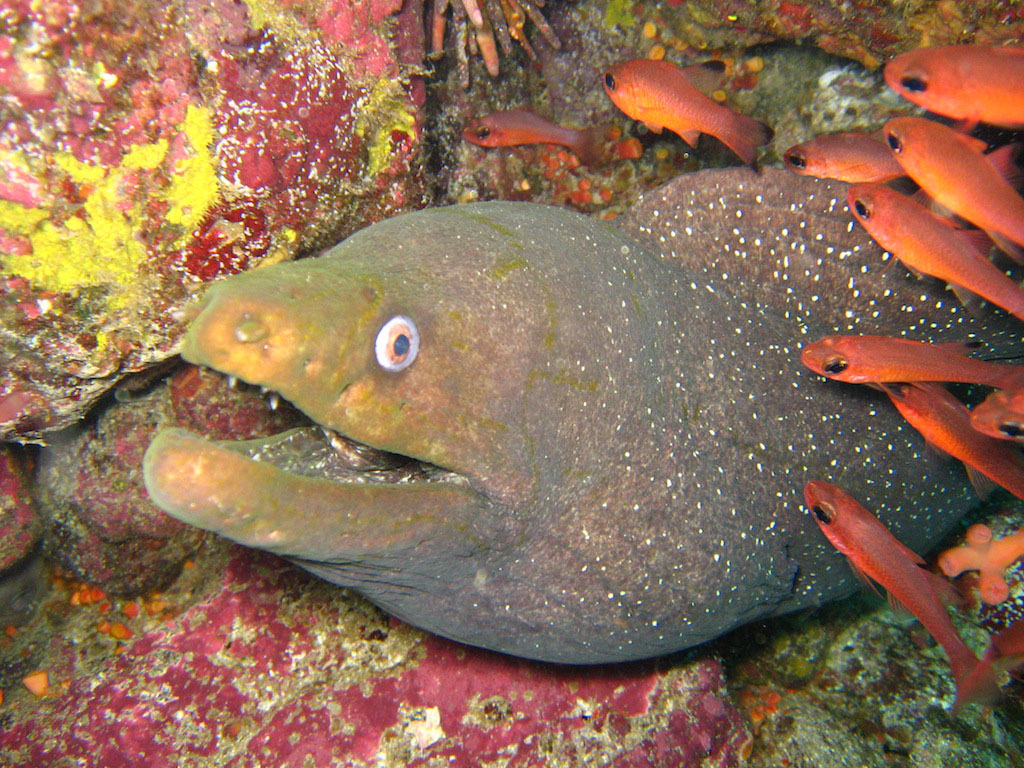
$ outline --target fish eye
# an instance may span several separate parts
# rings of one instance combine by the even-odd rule
[[[397,372],[403,370],[411,365],[417,356],[420,340],[416,325],[409,317],[402,315],[396,315],[386,322],[380,329],[376,337],[374,348],[376,358],[379,365],[385,370],[391,372]]]
[[[870,219],[871,214],[869,209],[860,199],[854,200],[854,208],[858,216],[864,219]]]
[[[609,90],[615,90],[616,84],[614,76],[609,72],[604,74],[604,81],[605,87]]]
[[[815,515],[817,519],[826,524],[830,524],[835,520],[835,516],[832,510],[825,505],[818,504],[811,507],[811,511]]]
[[[902,151],[902,143],[899,137],[894,132],[889,132],[887,135],[887,142],[893,152],[898,153]]]
[[[784,154],[784,160],[792,166],[801,169],[806,169],[806,159],[801,154],[794,152],[788,152]]]
[[[923,92],[927,90],[927,82],[920,77],[910,75],[906,75],[900,79],[900,83],[906,90],[917,93]]]
[[[1024,426],[1017,422],[1004,422],[999,424],[998,428],[1000,432],[1010,437],[1016,438],[1024,435]]]
[[[476,132],[477,138],[482,139],[486,139],[490,134],[490,129],[485,126],[480,126]]]
[[[823,369],[826,373],[835,374],[840,373],[848,367],[847,361],[838,355],[833,357],[829,358],[824,362]]]

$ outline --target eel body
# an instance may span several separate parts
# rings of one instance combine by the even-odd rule
[[[829,332],[904,333],[916,339],[960,341],[997,332],[961,310],[940,285],[916,281],[853,226],[845,205],[845,186],[771,171],[731,170],[691,174],[647,195],[617,226],[551,206],[495,202],[425,210],[374,224],[320,256],[236,276],[211,287],[184,342],[183,358],[278,392],[308,415],[312,425],[263,441],[216,443],[176,430],[161,431],[146,454],[143,471],[150,494],[169,514],[253,547],[274,551],[332,582],[350,587],[409,623],[463,642],[529,658],[574,663],[619,661],[663,654],[700,643],[745,623],[845,596],[857,582],[802,505],[801,488],[812,478],[839,483],[880,516],[904,543],[919,552],[933,545],[974,502],[960,467],[925,453],[920,439],[876,393],[821,380],[799,365],[799,346]],[[383,327],[395,317],[413,321],[417,345],[413,362],[399,371],[384,368],[375,342]]]

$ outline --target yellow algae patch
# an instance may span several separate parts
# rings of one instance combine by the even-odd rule
[[[61,211],[61,221],[56,221],[50,208],[27,208],[16,203],[0,202],[0,228],[30,241],[32,253],[0,255],[4,272],[21,276],[43,289],[73,294],[82,288],[104,286],[113,290],[109,302],[114,307],[127,303],[124,287],[130,287],[148,256],[146,236],[160,225],[152,220],[152,203],[163,200],[169,204],[166,222],[184,229],[174,246],[183,244],[208,210],[219,200],[220,195],[211,148],[214,134],[210,110],[190,105],[178,130],[186,136],[190,154],[167,169],[170,143],[167,139],[130,146],[114,167],[80,161],[69,153],[55,153],[52,164],[78,186],[84,202],[76,209]]]
[[[41,208],[27,208],[17,203],[4,200],[0,200],[0,228],[5,229],[12,233],[21,234],[32,230],[49,217],[49,210]]]
[[[604,24],[607,29],[615,29],[616,27],[627,28],[632,28],[637,24],[637,20],[633,13],[633,0],[609,0],[606,6],[604,18]]]
[[[184,227],[183,239],[190,237],[192,229],[200,223],[208,211],[218,202],[220,195],[214,159],[210,149],[214,136],[211,111],[207,108],[188,105],[182,128],[189,142],[193,155],[176,163],[166,198],[171,205],[166,217],[169,222]]]
[[[270,22],[276,20],[277,14],[276,9],[272,9],[265,3],[258,0],[244,0],[246,6],[248,10],[250,28],[254,30],[259,30],[271,26]]]
[[[43,288],[61,292],[72,292],[83,287],[130,280],[146,256],[146,248],[136,237],[136,228],[130,217],[118,209],[122,199],[120,188],[124,173],[115,169],[94,186],[80,210],[81,217],[71,218],[61,226],[45,220],[29,231],[18,232],[27,235],[32,247],[32,253],[6,256],[3,261],[6,270],[24,277]]]
[[[166,139],[162,139],[153,144],[135,145],[122,157],[121,167],[151,170],[159,166],[163,161],[168,149],[168,143]]]
[[[368,158],[366,176],[373,177],[390,166],[393,147],[391,136],[394,131],[401,131],[415,138],[415,115],[405,98],[399,82],[383,78],[375,84],[373,90],[361,99],[355,111],[356,119],[355,133],[368,142]]]

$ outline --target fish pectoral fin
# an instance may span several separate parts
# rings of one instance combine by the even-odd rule
[[[889,592],[886,595],[887,603],[891,611],[898,616],[902,618],[911,618],[914,616],[907,607],[895,597],[893,593]]]
[[[947,284],[967,311],[974,316],[979,317],[983,315],[984,299],[979,295],[960,285],[952,283]]]
[[[296,475],[222,445],[197,438],[180,429],[161,430],[147,450],[143,462],[144,479],[150,496],[162,509],[183,522],[218,533],[241,544],[284,556],[316,561],[351,559],[422,548],[447,548],[462,552],[473,547],[474,520],[487,520],[485,500],[468,487],[451,483],[426,481],[397,484],[338,482],[324,478]]]
[[[987,499],[995,490],[999,485],[988,477],[969,465],[964,464],[970,482],[980,499]]]
[[[865,588],[869,589],[879,597],[883,597],[883,594],[876,583],[872,580],[868,574],[855,564],[852,559],[848,558],[848,562],[853,573]]]

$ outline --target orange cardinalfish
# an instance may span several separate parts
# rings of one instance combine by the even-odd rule
[[[989,155],[982,154],[987,145],[981,140],[973,138],[933,121],[917,117],[902,117],[889,120],[883,129],[887,142],[900,165],[931,199],[987,232],[992,239],[1012,256],[1019,258],[1016,248],[1008,244],[1004,246],[1006,239],[1017,245],[1024,245],[1024,200],[1004,177],[1016,174],[1011,163],[1016,147],[1002,148]]]
[[[992,673],[978,672],[979,660],[958,634],[946,610],[946,603],[959,601],[959,596],[951,584],[923,567],[925,561],[896,539],[880,520],[839,487],[823,481],[810,481],[804,488],[805,501],[822,531],[835,548],[847,557],[854,572],[863,578],[875,581],[887,590],[891,601],[911,612],[946,652],[957,687],[957,694],[954,709],[970,701],[989,698],[997,689]]]
[[[972,383],[995,387],[1024,387],[1024,367],[988,362],[967,357],[969,344],[936,344],[900,338],[866,335],[830,335],[813,342],[802,349],[801,358],[804,365],[823,376],[848,383],[887,383],[921,381],[938,381]]]
[[[893,254],[909,269],[916,274],[926,274],[947,282],[964,302],[970,299],[963,289],[980,296],[1024,321],[1024,291],[992,263],[980,248],[985,240],[981,232],[961,230],[915,201],[884,185],[873,183],[852,185],[848,191],[848,204],[852,213],[879,245]]]
[[[519,108],[494,112],[469,122],[463,131],[462,136],[464,140],[485,147],[501,147],[540,143],[549,143],[564,146],[573,151],[584,164],[593,165],[599,156],[600,129],[573,129],[553,124],[531,110]]]
[[[783,155],[784,164],[790,170],[800,175],[841,180],[849,183],[882,182],[905,176],[906,172],[893,156],[882,135],[859,132],[824,134],[811,140],[790,147]]]
[[[900,55],[885,64],[884,75],[887,84],[906,99],[930,111],[973,124],[979,121],[1009,127],[1024,128],[1024,47],[974,45],[954,45],[916,49]]]
[[[761,122],[735,112],[701,93],[682,69],[666,61],[643,59],[636,59],[615,64],[604,76],[604,88],[616,106],[632,119],[641,121],[656,133],[666,127],[681,136],[691,147],[695,147],[700,133],[707,133],[720,140],[749,165],[754,165],[757,147],[768,142],[772,135],[771,129]]]
[[[887,384],[883,386],[890,399],[904,417],[925,439],[927,443],[963,462],[972,484],[982,495],[986,495],[991,485],[984,480],[983,475],[1019,498],[1024,499],[1024,467],[1019,453],[1015,446],[980,433],[970,426],[970,411],[942,386],[934,383],[915,383],[911,384]]]
[[[976,430],[991,437],[1024,443],[1024,389],[1019,386],[1014,389],[1004,389],[991,394],[971,411],[970,424]]]

